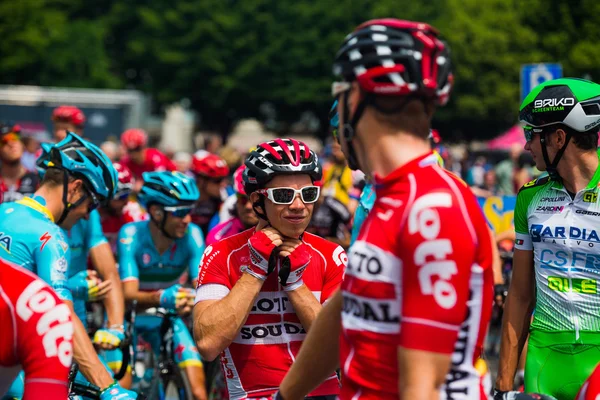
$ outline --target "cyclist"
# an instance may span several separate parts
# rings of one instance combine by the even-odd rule
[[[374,179],[377,199],[350,251],[348,267],[341,291],[334,296],[317,318],[290,372],[281,385],[279,398],[298,400],[339,365],[343,368],[341,399],[488,398],[474,364],[481,352],[491,310],[493,288],[491,239],[485,219],[474,196],[462,182],[439,167],[428,143],[430,121],[437,105],[443,105],[449,97],[452,80],[449,50],[434,28],[426,24],[392,19],[365,22],[346,38],[336,57],[333,71],[343,79],[333,85],[333,94],[337,97],[340,120],[338,138],[351,168],[359,168]]]
[[[31,196],[35,191],[39,184],[39,178],[35,172],[29,171],[22,165],[21,160],[24,150],[24,146],[21,140],[19,125],[9,125],[0,123],[0,203],[14,201],[18,200],[25,196]]]
[[[99,209],[100,217],[102,226],[102,230],[109,243],[114,254],[117,255],[118,232],[125,223],[147,220],[147,213],[144,211],[139,203],[131,199],[135,181],[129,169],[122,164],[114,161],[113,165],[118,174],[118,183],[116,193],[114,197],[106,206]]]
[[[597,364],[600,347],[600,301],[596,296],[598,292],[598,265],[596,260],[600,260],[600,242],[597,225],[600,172],[597,150],[600,119],[600,85],[581,79],[566,78],[545,82],[534,89],[521,104],[520,119],[525,125],[526,149],[531,153],[537,168],[548,173],[547,177],[539,178],[524,185],[518,193],[514,216],[516,236],[513,260],[513,274],[504,309],[499,371],[496,382],[497,398],[502,397],[502,391],[511,390],[518,360],[528,333],[529,339],[525,371],[525,392],[534,391],[560,398],[572,399]],[[535,304],[535,313],[531,322],[530,316]]]
[[[129,223],[123,226],[119,233],[118,251],[119,267],[124,286],[126,300],[136,300],[141,308],[160,307],[175,310],[182,315],[189,314],[193,301],[193,291],[186,289],[180,284],[182,276],[186,274],[189,281],[195,283],[198,273],[198,267],[204,248],[204,240],[200,229],[192,223],[190,214],[199,194],[194,180],[179,172],[145,172],[143,176],[144,182],[139,195],[139,199],[149,212],[150,220]],[[181,318],[173,318],[175,333],[174,339],[176,362],[187,375],[195,398],[199,400],[206,400],[205,379],[201,360],[190,333]],[[157,327],[150,325],[156,319],[137,316],[134,328],[151,344],[157,354],[161,339],[157,334]]]
[[[209,226],[213,217],[217,216],[222,205],[224,197],[222,192],[224,181],[229,175],[229,168],[226,162],[220,156],[213,154],[203,154],[199,156],[195,154],[193,157],[191,170],[195,176],[197,185],[200,192],[200,198],[196,204],[192,216],[192,221],[201,228],[204,235],[207,236],[209,230]]]
[[[582,387],[574,400],[596,400],[600,398],[600,364],[598,364],[594,371],[587,380]]]
[[[0,261],[0,318],[4,334],[0,336],[0,395],[5,393],[19,372],[18,365],[22,367],[27,377],[25,382],[23,399],[28,400],[40,399],[61,400],[67,398],[67,381],[73,353],[73,327],[69,309],[49,286],[29,271],[4,261]]]
[[[199,350],[205,359],[213,360],[220,354],[230,399],[260,398],[272,395],[292,363],[323,304],[339,286],[343,277],[346,255],[340,246],[305,232],[320,191],[314,183],[322,178],[322,170],[317,156],[305,143],[292,139],[276,139],[262,144],[249,154],[245,162],[246,168],[243,175],[245,192],[250,194],[250,200],[259,221],[257,226],[207,247],[201,263],[194,313],[194,334]],[[312,398],[333,399],[339,392],[337,377],[332,373],[324,384],[311,393]]]
[[[75,348],[74,356],[84,376],[93,384],[103,389],[101,399],[110,398],[111,393],[115,392],[127,398],[137,398],[117,385],[111,376],[104,368],[98,357],[83,325],[73,311],[73,298],[69,290],[67,274],[71,256],[67,239],[59,227],[70,230],[80,218],[88,218],[90,212],[113,195],[117,174],[108,160],[96,146],[69,132],[64,140],[53,146],[49,155],[48,167],[41,185],[32,198],[26,197],[14,203],[3,203],[0,207],[0,230],[2,234],[0,249],[1,256],[35,273],[50,285],[70,308],[73,315]]]
[[[157,149],[147,147],[148,141],[148,135],[143,129],[129,129],[121,134],[121,142],[127,153],[121,160],[121,163],[128,168],[133,175],[137,182],[138,187],[134,188],[137,193],[143,182],[142,177],[143,172],[164,171],[176,171],[176,165],[167,157]]]
[[[230,236],[237,234],[254,226],[258,223],[258,219],[253,209],[248,196],[244,190],[242,174],[245,169],[245,165],[241,165],[235,172],[233,176],[234,183],[233,187],[235,192],[236,200],[235,204],[230,212],[233,217],[219,224],[210,230],[206,240],[206,245],[210,245]]]
[[[61,105],[53,110],[52,117],[54,138],[55,142],[60,142],[67,136],[67,132],[73,132],[79,135],[83,135],[83,129],[86,119],[84,114],[78,107],[67,105]]]
[[[76,315],[87,329],[87,315],[86,302],[91,301],[103,300],[107,317],[107,328],[97,330],[94,336],[93,343],[98,345],[103,349],[107,350],[116,348],[124,338],[123,316],[124,312],[124,302],[121,283],[113,254],[109,245],[103,233],[98,210],[92,210],[87,217],[77,221],[72,228],[68,229],[63,228],[63,232],[66,236],[71,255],[70,266],[68,272],[69,279],[68,284],[73,296],[73,304]],[[38,171],[43,178],[51,160],[51,145],[42,145],[43,152],[37,162]],[[89,256],[95,270],[87,270]],[[101,281],[97,276],[97,272],[105,280]]]

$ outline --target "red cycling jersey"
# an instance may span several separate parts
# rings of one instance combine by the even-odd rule
[[[230,399],[238,399],[268,397],[274,393],[295,359],[306,334],[287,296],[278,282],[277,270],[268,276],[244,325],[229,347],[222,352],[221,360]],[[239,268],[250,263],[248,241],[256,230],[252,228],[207,247],[201,262],[196,301],[220,299],[226,296],[243,274]],[[301,240],[312,249],[311,260],[302,277],[303,281],[322,305],[339,286],[343,278],[347,258],[343,249],[338,245],[306,232]],[[339,386],[336,375],[332,375],[320,386],[312,392],[311,396],[339,394]]]
[[[149,219],[147,213],[137,201],[128,201],[122,210],[122,215],[119,216],[110,214],[107,212],[101,210],[101,218],[102,230],[109,243],[114,254],[116,254],[117,246],[117,240],[119,231],[122,226],[127,223],[140,221]]]
[[[575,399],[576,400],[596,400],[600,399],[600,363],[594,371],[583,385]]]
[[[49,286],[32,273],[20,267],[0,261],[0,324],[2,328],[0,338],[0,393],[6,393],[12,382],[22,368],[25,374],[24,400],[44,399],[49,400],[63,400],[67,398],[68,374],[72,359],[72,344],[73,328],[69,309],[52,290]]]
[[[440,390],[441,399],[466,399],[487,398],[474,365],[480,355],[491,313],[493,293],[492,253],[491,240],[487,224],[474,196],[464,183],[437,165],[435,156],[429,155],[414,160],[382,179],[375,178],[377,199],[350,251],[346,277],[342,285],[343,304],[340,352],[343,381],[340,399],[399,399],[397,347],[452,355],[452,365],[445,384]]]
[[[137,164],[128,156],[124,156],[120,162],[128,168],[136,179],[142,179],[142,172],[165,171],[176,171],[176,166],[168,157],[158,150],[153,148],[147,148],[145,151],[145,158],[143,164]]]

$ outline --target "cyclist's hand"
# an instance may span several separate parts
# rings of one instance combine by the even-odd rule
[[[179,283],[161,291],[160,300],[160,306],[170,309],[174,310],[178,310],[179,308],[187,306],[190,302],[190,298],[193,298],[192,289],[183,288]]]
[[[176,302],[176,310],[180,316],[185,316],[190,314],[193,308],[195,296],[194,290],[192,289],[182,287],[178,293],[178,296]]]
[[[100,301],[105,298],[112,288],[112,280],[107,280],[103,281],[95,276],[96,271],[89,271],[95,273],[91,280],[88,277],[88,297],[89,301]]]
[[[125,336],[123,331],[116,329],[103,328],[105,329],[98,329],[95,334],[93,339],[93,343],[97,345],[101,348],[105,350],[111,350],[116,348],[120,345],[122,340],[124,340]]]
[[[114,383],[101,391],[99,398],[101,400],[122,400],[137,399],[138,397],[137,393],[123,388],[115,381]]]
[[[274,250],[283,243],[283,239],[280,233],[272,227],[268,227],[253,234],[248,241],[250,253],[251,264],[243,270],[256,278],[265,281],[267,277],[276,267],[278,252]]]
[[[79,272],[70,278],[69,278],[67,283],[68,287],[72,294],[74,298],[83,300],[87,301],[89,296],[88,289],[88,270],[84,270]]]
[[[291,291],[296,289],[303,284],[302,277],[303,273],[310,262],[311,258],[309,247],[299,240],[286,238],[279,248],[280,252],[279,254],[282,258],[281,265],[279,272],[279,281],[284,288],[285,291]]]

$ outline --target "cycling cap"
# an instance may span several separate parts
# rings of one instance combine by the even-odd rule
[[[562,124],[578,132],[586,132],[593,129],[597,131],[600,126],[600,85],[583,79],[571,78],[563,78],[544,82],[533,89],[521,104],[519,117],[520,121],[533,128],[539,128],[555,124]]]
[[[74,106],[67,105],[63,105],[54,109],[52,115],[52,121],[63,121],[68,122],[78,127],[83,127],[86,120],[84,113],[78,108]]]
[[[121,134],[121,142],[125,148],[130,150],[133,149],[137,149],[146,146],[148,141],[148,137],[145,131],[141,129],[129,129]]]
[[[246,168],[243,174],[244,188],[246,193],[249,194],[263,187],[272,179],[277,175],[306,174],[310,175],[313,182],[321,179],[322,175],[322,169],[317,155],[303,142],[293,139],[277,139],[259,144],[256,149],[250,152],[245,162]]]
[[[412,95],[434,99],[441,105],[445,104],[448,100],[453,80],[449,50],[447,44],[439,39],[438,30],[424,23],[393,19],[378,19],[368,21],[362,24],[346,37],[336,56],[332,72],[346,81],[338,84],[348,86],[348,82],[357,81],[363,90],[370,93],[393,96]]]
[[[147,207],[153,204],[159,204],[165,206],[170,206],[191,205],[199,199],[200,194],[195,181],[191,178],[180,172],[160,171],[162,172],[144,172],[142,175],[144,182],[138,197],[141,203]]]
[[[71,132],[67,132],[67,136],[61,142],[49,147],[43,148],[48,154],[47,162],[42,161],[38,166],[48,168],[52,167],[61,169],[66,171],[72,176],[76,178],[81,179],[86,183],[87,188],[98,196],[101,201],[105,201],[113,198],[116,191],[118,179],[117,172],[113,166],[111,160],[95,145],[83,139],[77,135]]]
[[[229,168],[226,161],[218,155],[209,153],[208,155],[193,156],[191,170],[194,174],[217,179],[224,178],[229,175]]]

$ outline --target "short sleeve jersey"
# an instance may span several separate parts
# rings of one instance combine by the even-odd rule
[[[31,272],[0,260],[0,324],[2,331],[0,338],[0,393],[6,393],[12,382],[22,368],[25,373],[24,400],[47,399],[65,399],[67,395],[67,380],[73,352],[72,341],[73,331],[70,310],[47,285]]]
[[[580,339],[580,332],[600,332],[600,282],[599,278],[600,266],[600,231],[598,223],[600,219],[600,201],[599,197],[600,167],[588,185],[572,198],[563,185],[546,177],[531,181],[522,187],[517,196],[514,218],[516,235],[515,248],[521,250],[532,251],[535,271],[536,289],[536,309],[531,328],[548,332],[573,331],[573,341]]]
[[[442,399],[472,399],[487,398],[475,365],[481,352],[491,313],[493,293],[492,252],[490,234],[484,217],[475,197],[464,183],[437,165],[435,156],[431,154],[411,161],[384,178],[375,177],[376,201],[350,251],[346,277],[342,285],[343,304],[340,349],[342,376],[342,399],[398,399],[399,375],[397,356],[398,347],[451,355],[452,363],[445,383],[440,390]]]
[[[136,179],[142,179],[142,172],[165,171],[176,171],[176,166],[168,157],[158,150],[153,148],[148,148],[146,151],[146,156],[144,162],[141,164],[137,164],[127,156],[124,157],[122,161],[125,166],[130,170]]]
[[[34,198],[25,197],[17,202],[4,203],[0,205],[0,258],[21,266],[37,275],[52,287],[61,299],[72,301],[72,297],[67,285],[68,273],[68,267],[70,263],[70,251],[67,239],[60,228],[54,222],[52,216],[46,207],[44,199],[38,196]]]
[[[184,273],[188,273],[190,282],[198,277],[198,268],[205,246],[204,238],[199,228],[191,222],[183,238],[174,240],[172,245],[163,254],[159,254],[153,242],[149,227],[150,221],[140,221],[124,225],[119,232],[118,247],[118,256],[121,281],[136,280],[140,281],[140,290],[157,290],[166,288],[178,283]]]
[[[306,334],[288,298],[277,281],[277,271],[273,271],[266,280],[246,321],[229,347],[221,353],[221,362],[230,399],[244,399],[250,397],[268,397],[274,393],[295,359]],[[207,247],[201,263],[196,302],[219,299],[226,296],[243,274],[241,268],[251,262],[248,241],[256,230],[252,228]],[[303,274],[302,280],[322,305],[339,286],[342,280],[347,259],[343,247],[306,232],[301,239],[312,249],[310,262]],[[339,393],[339,386],[336,376],[332,375],[309,396],[332,395]]]

